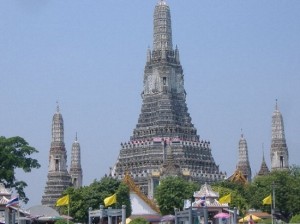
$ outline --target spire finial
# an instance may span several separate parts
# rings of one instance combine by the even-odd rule
[[[58,113],[60,112],[59,104],[58,100],[56,101],[57,107],[56,105],[57,109],[56,107],[57,110],[57,114]]]
[[[166,1],[164,0],[160,0],[159,3],[159,5],[166,5]]]
[[[278,110],[278,99],[276,99],[275,109]]]
[[[243,138],[243,129],[241,127],[241,138]]]
[[[76,131],[75,141],[77,141],[77,133]]]
[[[263,161],[265,161],[264,150],[264,143],[262,143],[262,149],[263,157]]]

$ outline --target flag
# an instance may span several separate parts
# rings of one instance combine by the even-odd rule
[[[271,193],[270,195],[265,198],[264,198],[262,202],[263,202],[263,205],[268,204],[266,205],[271,205],[272,204],[272,200]]]
[[[111,196],[105,198],[104,200],[104,204],[106,207],[115,203],[116,203],[116,193]]]
[[[231,203],[231,193],[227,194],[229,195],[226,195],[219,199],[219,203],[223,204],[226,203]]]
[[[69,205],[69,195],[65,195],[67,196],[64,196],[60,198],[56,201],[56,206],[60,206]]]
[[[19,200],[18,196],[16,197],[15,197],[11,199],[6,203],[6,207],[17,205],[19,204]]]

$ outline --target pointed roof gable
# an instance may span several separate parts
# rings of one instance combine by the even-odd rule
[[[233,175],[232,175],[228,178],[231,182],[240,183],[244,185],[248,183],[247,179],[246,179],[241,171],[237,169],[234,173]]]
[[[126,173],[124,177],[123,182],[129,187],[130,191],[130,197],[132,204],[132,212],[134,215],[134,205],[138,210],[138,207],[143,207],[143,210],[148,210],[150,214],[152,209],[153,213],[160,213],[160,211],[156,204],[145,195],[142,193],[138,185],[135,184],[134,181],[128,173]]]

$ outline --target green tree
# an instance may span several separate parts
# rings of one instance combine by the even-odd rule
[[[137,217],[139,218],[136,218],[129,222],[129,224],[148,224],[149,223],[146,219],[142,217]]]
[[[271,205],[262,205],[262,200],[269,195],[273,193],[272,190],[273,182],[274,184],[276,213],[277,213],[279,218],[286,221],[291,218],[292,214],[300,214],[300,203],[299,205],[300,197],[300,178],[299,173],[294,170],[290,170],[288,171],[275,171],[266,176],[260,176],[255,178],[252,183],[249,190],[249,195],[251,195],[248,200],[252,208],[259,209],[264,211],[271,212]]]
[[[174,177],[170,176],[163,179],[158,186],[155,191],[155,198],[159,206],[162,215],[173,214],[174,214],[174,208],[182,208],[183,206],[183,200],[192,198],[194,191],[196,191],[199,187],[198,185],[193,182],[189,182],[179,177]]]
[[[34,168],[39,168],[40,166],[37,160],[30,157],[33,153],[37,153],[38,152],[35,148],[30,146],[23,138],[16,136],[17,137],[6,138],[3,136],[0,137],[0,182],[4,184],[8,188],[15,189],[18,194],[20,199],[27,203],[29,199],[27,198],[23,188],[27,187],[27,183],[21,180],[17,180],[15,176],[15,169],[19,168],[26,172],[30,172]]]
[[[298,215],[300,214],[296,215],[291,218],[290,223],[300,223],[300,215]]]
[[[74,224],[74,222],[70,221],[69,222],[66,220],[59,220],[55,221],[55,224]]]
[[[294,165],[293,164],[290,168],[290,175],[291,175],[295,178],[300,178],[300,166]]]
[[[76,189],[71,187],[67,189],[64,193],[64,195],[69,194],[70,196],[70,216],[74,218],[74,222],[88,222],[88,212],[90,207],[93,210],[99,209],[100,205],[104,205],[104,199],[107,197],[117,193],[117,200],[116,204],[111,205],[112,208],[116,208],[121,209],[122,205],[126,205],[126,213],[127,217],[131,215],[131,210],[132,212],[130,201],[129,190],[127,186],[120,181],[110,177],[103,177],[100,181],[94,180],[94,182],[88,186],[83,187]],[[60,208],[62,214],[67,214],[67,206],[63,206]]]
[[[123,204],[124,205],[126,206],[126,217],[129,217],[131,215],[132,211],[132,209],[130,199],[130,192],[128,186],[122,182],[121,182],[118,188],[117,193],[117,200],[116,207],[121,208]]]
[[[271,205],[263,205],[262,200],[271,194],[273,196],[273,183],[274,185],[276,210],[275,208],[275,216],[280,219],[287,222],[291,218],[293,214],[300,214],[300,166],[292,165],[289,170],[283,171],[274,171],[269,174],[265,176],[256,176],[251,183],[244,185],[237,183],[232,182],[227,180],[213,184],[213,189],[220,193],[220,197],[229,193],[230,191],[232,194],[232,202],[230,203],[230,207],[238,207],[241,213],[242,214],[246,213],[248,209],[252,208],[260,210],[271,213]]]

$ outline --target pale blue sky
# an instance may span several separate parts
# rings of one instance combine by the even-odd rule
[[[0,134],[9,137],[18,135],[23,137],[40,152],[35,156],[43,166],[29,174],[18,173],[18,178],[28,181],[26,192],[30,199],[28,207],[40,204],[46,181],[51,137],[51,123],[58,99],[64,120],[65,130],[65,142],[68,153],[68,164],[70,164],[71,145],[77,131],[82,153],[82,165],[84,177],[84,185],[88,185],[95,179],[100,179],[116,161],[120,148],[120,143],[128,141],[137,122],[141,107],[141,93],[143,85],[143,71],[146,60],[146,53],[148,46],[152,47],[153,13],[156,0],[107,1],[101,0],[76,1],[72,0],[2,0],[0,10],[0,99],[1,103]],[[290,157],[290,163],[299,165],[300,99],[300,0],[254,0],[248,1],[168,0],[171,10],[174,48],[178,44],[181,61],[184,71],[189,112],[201,138],[210,141],[215,162],[229,175],[234,172],[238,155],[238,143],[242,129],[248,145],[250,163],[253,175],[258,172],[262,159],[262,144],[264,143],[266,161],[270,168],[271,119],[276,97],[285,122],[285,130]]]

